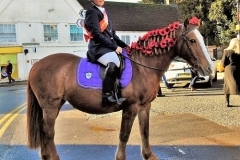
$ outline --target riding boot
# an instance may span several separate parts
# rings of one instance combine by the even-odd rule
[[[229,102],[230,104],[229,100],[230,98],[230,94],[225,94],[226,101],[225,104],[228,108],[230,106]]]
[[[107,67],[105,71],[105,73],[103,81],[103,92],[102,94],[103,98],[102,100],[103,104],[112,103],[117,103],[119,105],[123,104],[121,103],[127,98],[118,98],[117,89],[117,81],[116,83],[118,72],[119,74],[119,69],[114,63],[110,62]]]

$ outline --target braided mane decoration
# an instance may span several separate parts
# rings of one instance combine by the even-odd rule
[[[179,28],[180,27],[180,23],[179,22],[175,22],[173,23],[168,25],[168,27],[163,28],[150,31],[141,37],[139,37],[137,42],[132,42],[131,47],[130,46],[126,48],[127,53],[130,55],[132,54],[130,49],[134,49],[139,51],[145,54],[149,55],[152,53],[154,53],[158,55],[164,53],[176,44],[176,39],[175,30]]]

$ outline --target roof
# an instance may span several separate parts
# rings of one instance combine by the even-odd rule
[[[162,28],[168,26],[169,24],[179,20],[178,17],[177,9],[176,8],[171,6],[172,5],[151,4],[135,3],[129,3],[117,2],[105,1],[104,6],[109,13],[113,22],[114,28],[114,30],[119,31],[149,31],[155,29]],[[81,6],[85,9],[87,9],[92,6],[91,2],[87,0],[77,0]]]

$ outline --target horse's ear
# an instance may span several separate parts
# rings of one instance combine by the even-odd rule
[[[186,28],[189,24],[189,19],[191,18],[186,18],[184,22],[184,27]]]
[[[199,19],[198,23],[198,27],[200,27],[201,23],[201,19]]]

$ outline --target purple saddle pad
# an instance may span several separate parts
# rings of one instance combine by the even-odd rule
[[[79,86],[83,88],[100,89],[102,89],[102,79],[99,74],[100,74],[100,65],[98,64],[94,64],[90,62],[88,62],[87,58],[83,58],[79,63],[77,70],[77,81]],[[121,77],[119,81],[122,88],[125,88],[130,83],[132,76],[132,67],[131,63],[129,59],[125,58],[125,67],[122,73]],[[127,57],[129,57],[128,56],[125,50],[123,50],[123,55]]]

